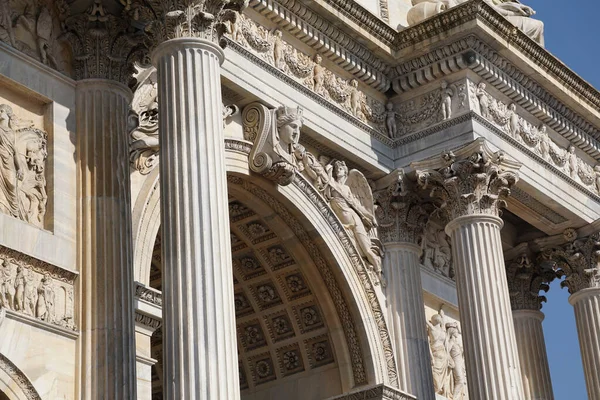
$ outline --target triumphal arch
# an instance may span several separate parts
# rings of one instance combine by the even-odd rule
[[[544,25],[524,3],[501,0],[0,0],[0,399],[88,400],[237,400],[294,399],[545,400],[554,399],[542,328],[544,292],[553,280],[562,280],[576,317],[589,399],[600,399],[600,264],[600,93],[544,49]]]

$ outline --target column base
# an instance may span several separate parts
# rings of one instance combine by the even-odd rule
[[[326,400],[417,400],[417,398],[413,396],[400,391],[398,389],[382,384],[376,385],[360,388],[342,395],[333,397]]]

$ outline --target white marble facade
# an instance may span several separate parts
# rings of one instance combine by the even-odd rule
[[[140,1],[136,0],[0,1],[0,400],[167,399],[377,399],[381,400],[554,399],[542,328],[544,292],[553,279],[564,279],[576,317],[589,398],[597,398],[598,332],[600,193],[600,94],[543,49],[543,24],[524,3],[502,0],[437,1],[431,0],[316,0],[311,3],[293,0]]]

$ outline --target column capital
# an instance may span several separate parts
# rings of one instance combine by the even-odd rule
[[[484,215],[499,216],[499,210],[505,206],[505,200],[510,194],[510,189],[518,180],[518,170],[522,164],[507,159],[503,152],[492,152],[483,139],[478,139],[470,144],[454,151],[445,151],[441,156],[411,164],[411,167],[415,169],[419,186],[430,191],[430,196],[439,203],[440,209],[446,213],[450,221],[463,216],[474,215]]]
[[[131,18],[124,14],[114,14],[105,9],[100,0],[95,0],[94,4],[84,11],[69,17],[65,20],[63,37],[70,45],[73,52],[73,60],[74,76],[75,80],[92,79],[109,79],[128,85],[132,77],[134,61],[144,61],[147,54],[147,35],[140,29],[134,27]]]
[[[552,263],[551,264],[559,276],[566,276],[566,278],[561,284],[562,287],[566,287],[572,295],[582,290],[592,288],[600,288],[600,232],[596,232],[588,237],[571,241],[561,246],[543,250],[539,257],[540,262]]]
[[[146,30],[152,38],[154,46],[167,40],[183,38],[196,38],[208,40],[225,48],[225,42],[223,35],[230,30],[230,24],[235,23],[241,11],[248,6],[249,0],[154,0],[151,5],[153,14],[159,16],[147,25]],[[129,1],[132,9],[141,9],[145,7],[140,0]]]
[[[528,254],[524,252],[514,259],[506,263],[508,286],[512,311],[539,311],[542,307],[542,303],[547,301],[546,296],[540,295],[540,291],[548,292],[550,288],[549,283],[556,277],[556,273],[552,269],[541,264],[532,262]]]
[[[397,169],[387,176],[375,182],[374,200],[377,205],[376,214],[379,225],[379,235],[382,243],[407,243],[418,244],[428,220],[429,215],[426,204],[417,192],[417,185],[407,177],[403,169]]]

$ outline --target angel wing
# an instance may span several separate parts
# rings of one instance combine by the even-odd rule
[[[367,180],[363,174],[359,170],[353,169],[349,171],[348,176],[346,183],[349,188],[354,196],[367,211],[374,217],[374,200],[371,188]]]

